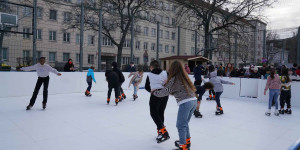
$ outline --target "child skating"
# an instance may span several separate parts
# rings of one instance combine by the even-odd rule
[[[89,97],[93,95],[90,93],[90,91],[92,87],[92,82],[93,80],[96,84],[96,81],[94,77],[94,71],[95,69],[92,65],[88,70],[87,76],[86,80],[88,85],[86,92],[85,90],[85,95]]]
[[[129,77],[133,76],[130,81],[129,84],[129,86],[128,89],[131,85],[132,84],[134,88],[133,98],[134,100],[138,98],[137,93],[137,92],[139,89],[139,85],[142,81],[144,72],[142,69],[139,69],[138,72],[133,72],[129,74],[128,78],[131,78]]]
[[[216,94],[214,90],[212,89],[210,89],[209,92],[209,97],[206,98],[206,100],[215,100],[216,98]],[[210,80],[210,73],[216,71],[213,65],[210,65],[209,68],[208,77]]]
[[[268,110],[265,114],[268,116],[272,115],[271,114],[271,109],[273,98],[275,102],[275,109],[274,114],[275,116],[279,116],[278,107],[278,97],[280,93],[281,85],[281,83],[280,78],[278,74],[275,74],[275,70],[276,69],[272,68],[270,74],[270,76],[268,76],[266,85],[264,91],[264,96],[269,88],[269,101]]]
[[[152,92],[155,96],[160,97],[168,96],[169,94],[174,96],[176,99],[177,103],[179,106],[177,117],[177,121],[176,126],[178,130],[179,136],[179,141],[175,141],[175,146],[176,146],[181,150],[188,150],[191,145],[190,138],[191,140],[189,125],[190,120],[192,115],[195,110],[197,105],[197,101],[195,97],[195,93],[196,91],[195,87],[188,76],[188,75],[184,69],[183,65],[178,61],[174,61],[171,65],[170,67],[168,79],[166,83],[164,88],[160,90],[153,90]]]
[[[217,109],[215,113],[217,115],[224,114],[223,109],[220,102],[220,97],[223,92],[224,88],[223,90],[223,85],[221,84],[228,84],[235,85],[234,83],[227,81],[220,79],[222,78],[217,77],[217,72],[211,72],[210,75],[211,79],[210,77],[209,83],[210,81],[214,86],[214,90],[216,93],[216,102],[217,106],[216,109]]]
[[[200,106],[202,99],[203,94],[208,90],[209,90],[213,89],[214,85],[212,83],[208,82],[207,82],[202,86],[196,86],[196,90],[197,104],[196,110],[194,112],[194,116],[197,118],[202,118],[202,115],[199,110],[200,110]]]
[[[111,103],[110,102],[110,100],[112,89],[114,89],[115,97],[115,102],[117,106],[120,99],[121,99],[120,92],[120,88],[119,75],[115,72],[111,70],[108,70],[105,72],[106,80],[108,83],[108,87],[107,100],[107,104]]]
[[[169,139],[169,134],[164,124],[164,115],[165,109],[167,105],[168,99],[168,95],[167,95],[163,97],[158,97],[152,94],[151,91],[155,89],[160,90],[164,88],[164,85],[168,78],[167,72],[161,69],[158,61],[155,60],[150,63],[150,68],[151,72],[148,75],[146,80],[145,87],[146,90],[151,93],[150,100],[149,99],[150,114],[153,120],[157,127],[157,135],[156,139],[158,143],[162,142]]]
[[[280,78],[282,84],[281,85],[280,103],[281,109],[279,111],[280,114],[285,114],[283,113],[290,114],[292,113],[291,106],[291,81],[292,81],[289,76],[288,71],[288,69],[283,69],[282,72],[282,76]],[[287,105],[287,109],[285,110],[284,111],[285,102]]]
[[[121,97],[120,102],[125,99],[126,99],[126,96],[122,88],[122,85],[125,80],[125,78],[122,72],[118,67],[117,62],[113,62],[112,65],[112,70],[118,74],[119,80],[119,85],[120,89],[119,87]]]
[[[27,67],[23,67],[19,70],[28,71],[36,70],[38,77],[38,78],[33,94],[29,104],[26,108],[26,110],[30,110],[33,106],[35,102],[40,88],[42,84],[44,85],[43,94],[43,99],[42,106],[44,110],[46,107],[48,95],[48,87],[50,78],[49,77],[49,72],[51,72],[59,76],[61,76],[61,75],[58,71],[47,64],[45,64],[45,57],[41,57],[39,60],[39,63],[36,64],[32,66]]]

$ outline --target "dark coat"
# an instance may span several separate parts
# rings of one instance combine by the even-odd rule
[[[119,78],[119,82],[122,84],[125,80],[125,78],[123,74],[119,68],[115,67],[114,66],[113,71],[117,73]]]
[[[64,71],[67,72],[73,72],[69,69],[73,67],[74,69],[74,64],[72,62],[71,64],[68,62],[67,62],[64,67]]]
[[[258,71],[257,73],[253,73],[248,77],[251,78],[261,78],[261,75]]]
[[[194,76],[195,80],[202,80],[201,76],[203,69],[203,67],[202,66],[198,66],[194,68],[193,73],[194,71]]]
[[[203,96],[206,90],[205,90],[204,86],[201,86],[197,85],[196,88],[196,92],[194,93],[198,94],[198,100],[202,100],[202,96]]]
[[[105,73],[106,79],[108,83],[108,87],[116,88],[120,86],[119,77],[117,73],[111,70],[107,70]]]

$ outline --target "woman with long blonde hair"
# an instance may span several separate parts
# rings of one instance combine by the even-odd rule
[[[195,91],[196,91],[195,87],[188,76],[188,75],[184,69],[183,65],[178,61],[174,61],[171,65],[169,72],[168,80],[167,81],[164,88],[160,90],[152,90],[152,92],[155,96],[159,97],[163,97],[169,95],[173,95],[176,99],[177,103],[179,106],[176,126],[178,130],[179,136],[179,141],[175,141],[175,146],[179,147],[180,150],[188,150],[191,144],[190,141],[189,122],[192,115],[196,108],[197,103],[197,99],[195,97]]]

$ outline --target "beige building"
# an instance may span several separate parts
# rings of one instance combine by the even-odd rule
[[[180,29],[180,41],[178,39],[178,27],[176,27],[176,16],[175,18],[176,5],[168,1],[159,1],[159,5],[168,10],[167,12],[158,11],[154,12],[150,11],[141,14],[147,20],[136,22],[135,29],[139,32],[135,35],[133,52],[135,59],[135,64],[148,64],[156,58],[157,45],[156,41],[157,35],[157,26],[156,21],[160,22],[160,29],[159,58],[163,58],[173,56],[177,56],[179,48],[179,56],[187,56],[194,55],[195,51],[195,32],[190,30]],[[53,66],[57,63],[66,63],[70,57],[74,61],[75,67],[79,67],[79,54],[80,32],[77,28],[71,29],[67,29],[70,17],[76,10],[68,5],[80,2],[76,0],[65,0],[61,3],[65,5],[50,5],[41,0],[38,0],[37,23],[37,58],[43,56],[47,58],[47,63]],[[32,41],[32,35],[10,34],[4,37],[3,46],[3,50],[5,54],[3,59],[6,64],[13,66],[24,65],[26,61],[31,59],[33,54]],[[83,67],[95,66],[97,69],[98,63],[98,32],[87,30],[84,32]],[[28,8],[20,6],[12,6],[13,11],[11,13],[18,16],[18,27],[11,29],[14,31],[25,32],[32,33],[32,8]],[[116,61],[117,49],[107,37],[103,37],[102,48],[102,65],[103,70],[109,67],[112,61]],[[124,45],[122,60],[123,65],[130,63],[130,36],[128,36]],[[226,63],[227,58],[225,54],[220,54],[221,48],[214,52],[212,62],[215,64],[222,63]],[[201,35],[205,34],[201,29],[197,38],[197,51],[204,49],[204,39]],[[261,30],[266,28],[266,24],[258,20],[256,21],[251,21],[252,29]],[[256,62],[260,62],[262,55],[262,43],[256,42],[255,44],[257,53]],[[262,38],[261,32],[255,35],[253,31],[253,40]],[[7,0],[18,3],[20,0]],[[177,47],[179,41],[180,43],[180,48]],[[249,59],[249,62],[254,61]],[[115,36],[118,37],[117,33]]]

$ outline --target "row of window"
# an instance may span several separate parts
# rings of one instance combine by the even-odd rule
[[[172,38],[170,39],[175,40],[176,38],[176,33],[174,32],[170,33],[169,31],[165,31],[165,33],[163,30],[159,30],[159,37],[162,38],[168,39]],[[149,29],[148,27],[144,27],[144,30],[143,35],[145,36],[149,36]],[[152,37],[156,37],[157,33],[157,30],[154,28],[152,28],[151,31],[151,35]],[[137,25],[136,28],[137,32],[139,32],[140,34],[141,30],[141,26]],[[171,38],[170,36],[171,33]],[[162,36],[165,35],[164,37]]]

